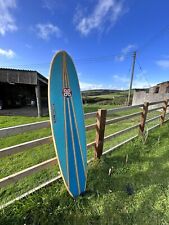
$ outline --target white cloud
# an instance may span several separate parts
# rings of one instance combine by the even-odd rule
[[[115,86],[110,84],[109,85],[105,84],[99,84],[101,83],[97,84],[95,83],[81,82],[80,80],[79,84],[80,82],[80,89],[82,90],[86,90],[101,89],[119,89]]]
[[[84,16],[84,14],[81,9],[78,8],[75,16],[74,21],[76,24],[76,29],[82,34],[85,36],[87,36],[91,31],[95,29],[100,30],[104,30],[104,26],[106,25],[107,21],[111,26],[115,24],[119,18],[124,12],[124,5],[122,0],[97,0],[97,3],[93,11],[90,15]]]
[[[53,49],[52,52],[52,54],[56,54],[59,50],[60,49]]]
[[[123,62],[125,60],[125,56],[124,55],[120,55],[118,56],[117,57],[116,55],[115,60],[119,62]]]
[[[156,84],[153,83],[148,81],[147,78],[147,71],[145,70],[140,73],[135,73],[134,77],[133,82],[132,88],[148,88]],[[118,85],[119,86],[123,87],[124,89],[128,89],[130,84],[130,77],[131,76],[127,77],[124,75],[113,75],[113,78],[114,80]]]
[[[47,40],[52,36],[54,36],[58,38],[61,37],[62,33],[60,29],[58,28],[59,27],[50,23],[46,23],[48,24],[38,24],[36,25],[36,29],[37,35],[41,38],[45,40]]]
[[[169,68],[169,59],[163,59],[165,60],[160,60],[156,61],[156,64],[162,68],[167,69]]]
[[[11,31],[9,32],[16,31],[17,29],[17,25],[16,27],[15,21],[11,13],[11,10],[15,8],[16,8],[16,0],[0,0],[0,35],[4,35],[7,33],[5,32]]]
[[[80,82],[80,89],[83,90],[87,90],[98,89],[102,89],[103,87],[103,85],[101,84],[88,83],[84,82]]]
[[[6,50],[5,50],[1,48],[0,49],[0,56],[3,56],[7,58],[13,58],[15,55],[14,51],[10,49]]]
[[[42,7],[52,11],[54,6],[56,3],[57,2],[55,2],[52,0],[53,1],[49,0],[44,0],[42,1],[43,3]]]
[[[147,78],[148,74],[146,70],[144,70],[140,73],[135,74],[133,82],[133,88],[148,88],[155,85],[155,83],[153,82],[149,82]]]
[[[133,85],[132,88],[136,88],[136,89],[138,88],[139,89],[139,88],[149,88],[150,86],[145,80],[141,80],[140,78],[139,80],[135,80],[133,81]],[[151,86],[153,86],[151,85]]]
[[[125,77],[127,76],[119,75],[113,75],[113,79],[118,82],[125,83],[129,84],[127,83],[129,83],[129,78]]]
[[[126,54],[135,48],[137,47],[133,44],[129,44],[129,45],[122,49],[122,53],[125,54]]]
[[[115,57],[115,60],[121,62],[123,62],[125,59],[127,54],[131,51],[135,49],[136,49],[136,45],[132,44],[127,45],[125,48],[124,47],[121,51],[121,54],[120,55]]]
[[[42,7],[47,9],[53,13],[54,13],[56,9],[60,8],[64,8],[63,7],[66,3],[64,5],[64,1],[62,0],[56,0],[58,1],[54,0],[42,0]]]

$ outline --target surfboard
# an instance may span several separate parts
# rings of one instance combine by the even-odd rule
[[[71,57],[64,51],[58,51],[55,55],[51,63],[50,69],[49,82],[48,94],[49,98],[49,111],[53,141],[58,161],[59,166],[62,176],[65,185],[70,195],[75,198],[85,192],[86,188],[87,170],[87,160],[86,141],[85,130],[84,115],[82,101],[77,73],[73,62]]]

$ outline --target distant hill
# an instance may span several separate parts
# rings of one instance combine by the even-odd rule
[[[85,94],[83,95],[91,96],[100,95],[104,95],[114,93],[126,92],[126,90],[119,90],[105,89],[96,89],[92,90],[88,90],[82,91],[82,95]]]
[[[120,105],[126,105],[128,96],[128,90],[118,90],[102,89],[92,90],[82,91],[82,96],[84,105],[85,104],[102,104],[107,105],[105,104]],[[132,93],[131,95],[131,101],[132,99]]]

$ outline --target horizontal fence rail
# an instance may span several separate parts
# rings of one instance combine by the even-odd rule
[[[96,113],[98,112],[90,112],[92,113],[88,113],[84,114],[85,119],[94,118],[96,117]]]
[[[154,117],[147,120],[146,119],[146,123],[148,123],[160,118],[162,117],[160,116],[156,116]]]
[[[53,158],[38,164],[34,166],[28,168],[12,175],[8,176],[4,178],[0,179],[0,186],[1,188],[12,183],[14,183],[23,178],[33,174],[33,173],[38,172],[46,168],[54,165],[57,164],[57,158],[55,158],[57,157]]]
[[[104,155],[111,152],[115,150],[121,146],[128,143],[129,142],[139,136],[137,135],[134,136],[118,144],[107,150],[103,152],[103,156]]]
[[[107,111],[107,115],[110,115],[116,112],[119,112],[128,110],[137,108],[142,107],[143,107],[143,104],[139,104],[139,105],[130,106],[126,106],[117,108],[109,109]]]
[[[160,101],[148,103],[141,104],[133,106],[126,106],[112,109],[104,110],[98,110],[98,112],[87,113],[84,115],[85,119],[92,118],[96,118],[96,123],[91,124],[86,126],[86,131],[95,130],[96,134],[96,139],[92,142],[87,144],[87,150],[94,146],[95,152],[95,157],[99,157],[113,151],[119,147],[136,138],[140,134],[144,134],[144,125],[160,118],[160,122],[147,130],[151,130],[163,124],[163,122],[169,121],[169,119],[165,119],[166,115],[169,115],[167,112],[168,100],[164,101]],[[57,159],[56,157],[25,169],[21,171],[0,179],[0,187],[4,187],[8,185],[16,182],[20,180],[37,172],[50,167],[57,164]],[[12,155],[41,145],[48,144],[52,143],[52,136],[48,136],[16,145],[1,149],[0,150],[0,158],[7,157]],[[16,126],[12,127],[4,128],[0,129],[0,138],[6,137],[29,131],[45,128],[50,128],[50,124],[49,120],[45,121]],[[140,115],[140,122],[132,126],[116,132],[105,137],[105,126],[133,118]],[[105,151],[103,151],[103,146],[104,141],[109,141],[119,136],[129,132],[137,128],[138,128],[138,134],[124,141]],[[108,117],[109,116],[114,114],[113,113],[131,110],[136,108],[140,110],[139,112],[132,113],[124,116],[120,116],[116,118],[106,120],[106,113]],[[16,200],[28,195],[28,194],[40,189],[41,188],[46,186],[60,178],[62,176],[58,176],[42,184],[19,197],[14,200]],[[152,112],[160,109],[160,115],[147,119],[147,113]],[[163,103],[165,105],[158,107],[149,109],[149,106],[155,105]],[[5,204],[8,205],[15,201],[13,200]],[[88,163],[94,159],[93,157]],[[99,149],[99,145],[102,149]],[[98,152],[98,148],[99,150],[99,155]]]
[[[14,135],[16,135],[24,132],[40,129],[45,128],[49,128],[50,126],[50,121],[48,120],[46,121],[38,122],[27,124],[15,126],[11,127],[3,128],[0,129],[0,138],[9,136]],[[93,112],[95,113],[89,113],[85,114],[85,118],[90,118],[95,117],[97,112]],[[88,131],[94,129],[95,129],[96,124],[90,124],[92,125],[87,125],[86,127],[86,131]]]
[[[0,129],[0,138],[9,136],[19,134],[25,132],[34,130],[43,128],[47,128],[50,127],[50,123],[49,120],[46,121],[33,123],[21,125],[10,127]]]
[[[31,194],[32,194],[41,189],[44,187],[45,187],[53,183],[54,182],[58,181],[61,177],[61,175],[60,175],[56,177],[55,177],[52,179],[48,180],[48,181],[43,183],[36,187],[30,190],[16,198],[0,206],[0,210],[3,209],[8,206],[16,202],[17,201],[18,201],[30,195]]]
[[[88,125],[84,128],[86,128],[86,131],[92,130],[96,128],[96,123],[90,125]]]
[[[104,141],[107,141],[112,139],[123,134],[128,132],[134,129],[139,127],[139,124],[135,124],[137,125],[134,125],[130,127],[117,132],[113,134],[109,135],[104,138]]]
[[[151,109],[150,108],[148,112],[151,112],[156,111],[163,108],[162,106],[159,107]]]
[[[112,124],[115,123],[128,119],[132,118],[136,116],[141,115],[141,112],[137,112],[137,113],[130,114],[128,115],[115,118],[114,119],[106,120],[106,125]]]
[[[162,100],[160,101],[155,102],[151,102],[150,101],[149,106],[158,104],[163,103],[164,103],[164,100]]]
[[[50,136],[42,138],[27,142],[13,146],[2,149],[0,149],[0,158],[7,156],[9,156],[23,151],[29,149],[42,145],[52,143],[52,136]]]
[[[96,141],[92,142],[88,144],[87,145],[87,149],[89,149],[94,146],[95,146],[96,142],[94,142]]]

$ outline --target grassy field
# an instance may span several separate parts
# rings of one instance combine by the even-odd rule
[[[3,158],[0,162],[0,178],[7,176],[20,171],[34,165],[42,162],[51,158],[55,156],[54,148],[52,144],[49,144],[41,146],[7,157]],[[58,169],[52,168],[50,170],[46,170],[38,173],[34,176],[29,178],[24,178],[23,182],[19,181],[17,186],[17,188],[15,184],[9,186],[5,188],[0,189],[1,204],[6,202],[12,199],[36,186],[42,182],[47,180],[57,175]],[[43,129],[37,130],[16,135],[0,139],[0,143],[1,149],[7,147],[40,138],[47,136],[51,134],[50,128],[45,128]],[[130,126],[136,124],[141,120],[137,117],[132,119],[106,126],[105,134],[106,136],[113,133]],[[17,125],[19,120],[19,124],[26,123],[34,122],[36,118],[26,117],[0,117],[2,127],[7,127],[13,125]],[[132,131],[120,136],[119,137],[104,143],[104,150],[106,150],[129,138],[138,133],[138,128]],[[87,132],[87,143],[93,142],[95,139],[95,130]],[[85,106],[85,112],[95,111],[98,109],[98,105],[94,105],[90,106]],[[94,156],[94,149],[92,148],[88,152],[88,159]],[[95,117],[90,119],[86,120],[86,124],[90,124],[95,122]],[[119,116],[124,115],[124,112],[120,113],[113,114],[110,118],[114,118]],[[133,113],[139,110],[133,109],[125,113]],[[109,108],[112,106],[108,105],[106,107],[100,106],[103,108]],[[45,120],[49,118],[47,118],[40,118]],[[36,120],[39,121],[39,119]]]
[[[44,161],[53,157],[55,157],[54,149],[52,144],[50,144],[37,147],[29,150],[12,156],[1,159],[0,164],[0,179],[13,173],[18,172],[28,167]],[[5,188],[0,188],[0,205],[12,199],[46,181],[58,175],[59,171],[57,166],[55,166],[37,173],[16,183]],[[51,133],[50,129],[46,128],[44,129],[38,130],[31,132],[27,132],[17,135],[5,138],[0,139],[0,149],[10,146],[43,137],[50,135]],[[34,122],[49,119],[48,117],[37,119],[39,118],[27,117],[8,117],[2,116],[0,119],[0,127],[7,127],[16,125],[21,124]],[[107,136],[108,135],[120,130],[131,126],[140,122],[140,117],[135,117],[135,118],[121,122],[117,124],[108,125],[105,132]],[[138,128],[128,133],[112,140],[104,143],[104,151],[126,139],[138,133]],[[113,108],[112,105],[84,104],[84,112],[91,112],[96,111],[100,108],[108,109]],[[133,109],[126,112],[116,113],[112,114],[109,118],[113,118],[121,116],[127,114],[135,112],[140,111],[140,109]],[[95,137],[95,130],[87,132],[87,143],[94,141]],[[104,166],[101,159],[101,162],[97,162],[93,163],[89,166],[89,171],[97,167],[101,169],[100,165]],[[64,190],[64,194],[67,199],[68,197],[65,191],[63,184],[59,182],[56,186],[61,189],[57,190],[57,192],[60,192],[60,190]],[[6,218],[6,209],[2,215],[2,222],[6,220],[10,225],[9,214]],[[94,156],[93,148],[88,151],[88,159]],[[86,120],[86,124],[90,124],[95,122],[95,117],[90,119]],[[153,112],[148,115],[149,118],[156,115],[160,112]],[[35,219],[34,223],[25,222],[27,224],[43,224],[42,222],[38,223]],[[148,125],[151,126],[158,121],[151,123]],[[90,171],[89,174],[89,183],[90,181]],[[50,197],[49,199],[46,201],[50,201]],[[19,219],[17,224],[19,224]],[[17,216],[17,212],[15,215]]]
[[[104,90],[102,91],[84,91],[82,94],[83,98],[83,102],[91,104],[91,103],[94,104],[105,105],[109,104],[114,105],[125,105],[127,103],[128,95],[128,91],[116,91]],[[131,102],[132,100],[133,92],[132,94],[131,92]]]
[[[0,224],[51,224],[96,224],[131,225],[141,225],[146,224],[151,225],[165,225],[169,224],[169,165],[168,161],[169,155],[169,140],[168,138],[169,126],[167,123],[162,127],[150,133],[146,143],[143,144],[141,139],[138,138],[131,142],[121,147],[116,151],[103,157],[99,160],[90,163],[88,170],[88,176],[87,191],[85,195],[73,200],[66,191],[62,181],[57,182],[41,190],[21,201],[19,201],[0,212]],[[21,185],[25,185],[24,180]],[[16,190],[19,185],[15,185]],[[30,181],[34,181],[32,177]]]

